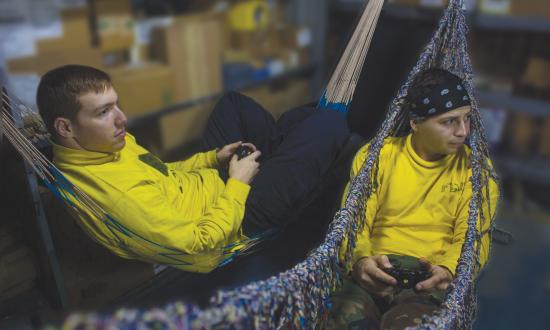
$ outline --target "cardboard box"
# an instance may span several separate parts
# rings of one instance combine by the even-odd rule
[[[165,65],[155,64],[149,64],[136,67],[130,67],[114,68],[108,71],[111,76],[115,90],[118,94],[120,104],[122,109],[128,118],[134,117],[171,104],[174,102],[174,77],[172,68]]]
[[[534,88],[542,90],[550,90],[550,61],[539,57],[533,57],[529,59],[529,60],[525,71],[521,79],[521,84]]]
[[[478,5],[478,7],[481,13],[489,14],[494,15],[507,15],[510,13],[510,9],[512,0],[481,0]]]
[[[206,96],[222,90],[222,75],[221,62],[223,50],[222,41],[222,19],[218,16],[210,14],[206,15],[193,15],[177,17],[171,26],[153,30],[152,47],[152,57],[167,63],[173,70],[175,79],[175,101],[181,101]]]
[[[546,18],[550,18],[550,2],[547,0],[512,0],[510,7],[510,15],[517,16],[537,17]]]
[[[509,144],[511,151],[519,155],[524,155],[532,153],[535,146],[537,137],[539,136],[539,132],[537,123],[537,119],[527,114],[521,113],[515,113],[509,117],[508,125],[509,137]]]
[[[208,118],[215,104],[209,101],[208,103],[183,110],[179,112],[167,115],[162,117],[159,122],[160,126],[162,141],[162,146],[163,152],[168,152],[177,147],[200,140],[207,124]]]
[[[25,73],[34,73],[41,75],[54,68],[62,65],[73,64],[78,64],[87,65],[99,68],[102,68],[102,59],[101,54],[98,50],[92,49],[74,49],[70,50],[62,50],[43,52],[35,56],[25,57],[9,60],[7,62],[7,67],[9,72],[18,74]]]
[[[36,49],[38,54],[44,53],[57,52],[68,50],[88,49],[91,48],[91,37],[89,19],[89,11],[85,8],[81,8],[79,9],[70,9],[62,11],[61,15],[63,32],[63,36],[59,38],[50,38],[37,40],[36,45]]]
[[[311,102],[310,82],[306,79],[295,79],[283,85],[277,86],[263,86],[250,89],[243,91],[243,94],[247,95],[254,99],[277,119],[285,112],[291,109],[309,102]]]
[[[134,43],[134,22],[132,14],[131,7],[129,0],[96,0],[95,6],[97,30],[99,41],[99,47],[104,52],[109,52],[127,49],[131,48]]]

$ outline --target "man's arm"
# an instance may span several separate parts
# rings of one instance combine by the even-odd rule
[[[229,239],[238,233],[244,215],[245,203],[250,189],[248,185],[230,177],[223,192],[204,212],[199,219],[189,219],[181,209],[174,207],[158,186],[147,184],[140,185],[132,188],[116,203],[112,211],[115,218],[135,233],[149,242],[149,247],[160,252],[166,252],[166,248],[193,255],[211,252],[216,249],[220,249],[229,243]]]
[[[453,237],[450,249],[448,249],[440,264],[450,270],[454,275],[456,271],[456,267],[461,253],[468,227],[469,207],[470,201],[472,197],[472,185],[470,181],[466,184],[460,203],[458,215],[455,223]],[[487,200],[487,193],[486,189],[482,189],[483,199],[483,213],[484,217],[483,222],[478,215],[477,224],[477,228],[481,234],[480,263],[482,268],[488,260],[490,245],[490,226],[496,211],[499,197],[499,192],[498,185],[491,179],[489,179],[489,200]]]
[[[218,164],[217,155],[217,150],[211,150],[211,151],[199,153],[195,154],[187,159],[167,164],[169,168],[179,171],[189,171],[194,169],[209,168],[217,168]]]

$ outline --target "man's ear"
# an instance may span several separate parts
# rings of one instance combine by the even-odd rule
[[[419,131],[418,130],[418,124],[416,120],[412,119],[411,118],[410,123],[411,129],[415,132]]]
[[[74,135],[74,128],[73,128],[71,120],[67,118],[61,117],[59,117],[54,120],[54,125],[53,125],[56,132],[60,137],[65,138],[72,138]]]

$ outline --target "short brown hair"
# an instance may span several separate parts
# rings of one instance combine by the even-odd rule
[[[81,107],[79,100],[80,95],[90,92],[102,93],[112,86],[111,79],[109,75],[103,71],[92,67],[80,65],[66,65],[48,71],[41,79],[38,88],[36,101],[41,116],[48,130],[54,138],[56,135],[54,124],[55,118],[62,117],[74,120]]]

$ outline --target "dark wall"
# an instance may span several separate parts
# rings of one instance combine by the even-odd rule
[[[387,17],[382,13],[364,66],[355,93],[348,118],[351,129],[367,138],[371,138],[376,132],[385,115],[388,105],[404,82],[409,72],[417,61],[418,57],[435,30],[435,24],[408,20],[396,20],[395,18]],[[359,12],[341,12],[335,14],[330,26],[329,57],[330,67],[334,68],[358,20]]]

